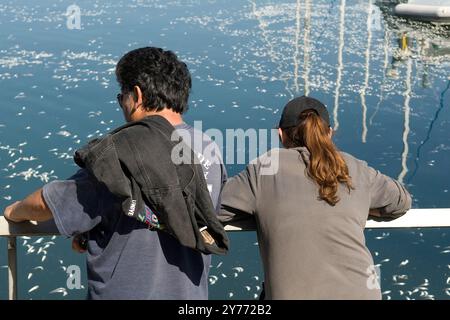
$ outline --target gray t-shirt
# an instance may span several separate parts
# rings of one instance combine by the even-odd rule
[[[251,219],[256,225],[261,256],[264,268],[266,299],[381,299],[381,292],[378,287],[373,259],[365,243],[364,230],[370,209],[381,208],[382,219],[394,219],[405,213],[411,206],[411,197],[405,188],[398,182],[384,175],[370,167],[364,162],[344,153],[342,155],[348,167],[354,189],[350,193],[340,184],[337,194],[341,200],[333,207],[318,199],[319,194],[318,185],[304,173],[310,158],[309,151],[303,147],[290,149],[274,149],[259,158],[238,175],[228,179],[222,193],[222,208],[220,216],[222,221],[238,225],[240,220]]]
[[[211,256],[204,255],[189,248],[181,246],[177,240],[164,232],[148,230],[146,225],[122,213],[120,204],[108,190],[82,169],[67,180],[51,182],[43,187],[44,198],[53,214],[56,225],[61,235],[72,236],[87,232],[89,237],[87,255],[88,299],[208,299],[208,274],[211,260]],[[175,126],[189,145],[189,138],[194,151],[201,161],[207,183],[215,208],[219,207],[221,190],[226,178],[226,171],[219,153],[202,152],[207,148],[211,149],[211,143],[215,145],[210,138],[186,124]]]

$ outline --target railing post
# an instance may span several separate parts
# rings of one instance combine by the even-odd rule
[[[6,239],[8,239],[8,290],[9,300],[17,300],[17,263],[16,240],[16,236],[11,236]]]

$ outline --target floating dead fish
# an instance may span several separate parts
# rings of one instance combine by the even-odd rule
[[[398,265],[400,266],[404,266],[408,264],[409,262],[409,260],[405,260],[403,261]]]
[[[50,294],[58,293],[62,293],[64,297],[65,296],[68,295],[67,290],[66,288],[61,287],[56,289],[55,289],[50,292]]]
[[[39,285],[37,285],[35,286],[30,289],[29,289],[28,293],[30,293],[38,289],[39,287]]]
[[[209,281],[210,285],[214,285],[217,281],[219,278],[216,276],[212,275],[209,277]]]
[[[34,242],[33,245],[38,244],[40,244],[44,239],[45,238],[40,238]]]

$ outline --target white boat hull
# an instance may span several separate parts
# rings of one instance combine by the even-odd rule
[[[425,21],[446,23],[450,23],[450,6],[434,5],[407,4],[398,4],[395,8],[395,14],[401,16],[408,17],[417,20]]]

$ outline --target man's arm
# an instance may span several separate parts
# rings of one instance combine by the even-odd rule
[[[33,193],[28,196],[22,201],[18,201],[9,206],[5,208],[4,213],[4,217],[9,220],[15,222],[19,222],[31,220],[34,221],[44,221],[52,219],[53,217],[52,213],[45,201],[42,192],[42,187]]]

